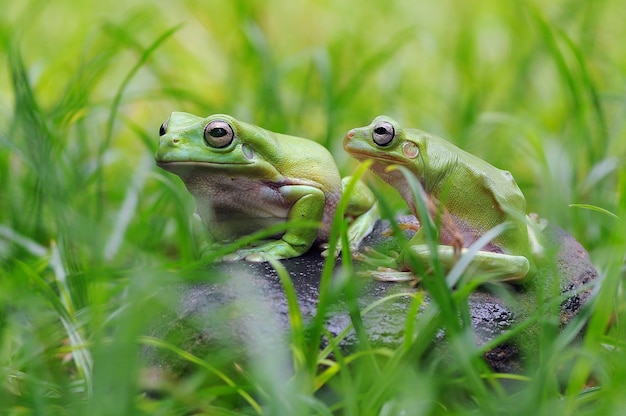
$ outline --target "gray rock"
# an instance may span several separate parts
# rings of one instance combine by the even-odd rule
[[[285,358],[288,367],[288,348],[284,342],[290,327],[287,303],[281,283],[274,269],[267,263],[260,264],[237,262],[212,265],[202,271],[204,282],[187,283],[165,288],[159,297],[161,304],[151,306],[158,309],[155,322],[148,335],[164,340],[199,357],[210,355],[210,362],[220,369],[220,363],[232,369],[232,362],[254,361],[257,355],[267,360],[268,355]],[[547,267],[530,283],[522,287],[511,286],[505,291],[490,291],[489,287],[481,288],[469,295],[469,311],[477,345],[484,345],[505,332],[537,310],[537,296],[540,292],[563,296],[557,326],[563,327],[573,319],[591,296],[592,290],[589,283],[599,277],[586,252],[572,236],[556,226],[549,226],[544,232],[554,244],[558,277],[556,282],[554,268]],[[394,347],[402,343],[407,314],[412,301],[410,296],[398,296],[373,309],[362,318],[370,345]],[[282,264],[289,271],[298,300],[301,313],[306,321],[316,314],[320,279],[324,261],[316,250],[298,258],[283,260]],[[525,356],[532,355],[532,345],[521,350],[514,338],[488,351],[483,358],[494,370],[502,372],[518,372],[522,371]],[[363,277],[357,284],[359,306],[362,310],[375,301],[395,293],[411,293],[416,290],[405,283],[380,282]],[[161,349],[145,346],[141,352],[146,366],[179,375],[191,368],[189,363],[178,354],[168,353]],[[330,334],[337,335],[351,324],[346,302],[339,294],[327,318],[326,328]],[[384,224],[379,221],[372,235],[363,243],[369,245],[389,244],[392,239],[383,236]],[[340,343],[342,350],[349,350],[359,343],[353,330]],[[436,347],[445,349],[445,334],[440,330]],[[532,326],[521,335],[526,339],[532,338],[536,329]]]

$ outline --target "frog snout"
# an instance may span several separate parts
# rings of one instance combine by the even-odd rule
[[[164,135],[166,136],[161,136],[160,142],[160,146],[171,147],[177,147],[181,141],[180,137],[171,135]]]
[[[157,151],[156,156],[157,160],[166,160],[172,155],[178,154],[181,150],[183,142],[180,137],[172,135],[165,135],[160,137],[159,145]]]

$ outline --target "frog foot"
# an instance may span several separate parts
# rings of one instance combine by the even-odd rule
[[[325,258],[330,254],[329,248],[329,244],[327,243],[321,243],[318,248],[321,250],[321,256]],[[340,252],[339,248],[335,251],[337,252],[336,254],[337,256]]]
[[[304,253],[307,249],[301,250],[300,247],[295,247],[288,243],[282,240],[276,240],[258,246],[244,249],[240,249],[233,253],[223,256],[221,260],[228,262],[243,260],[250,262],[259,263],[268,261],[269,258],[280,259],[290,258],[299,256]]]
[[[329,256],[330,252],[328,243],[324,243],[319,245],[319,249],[321,250],[321,256],[325,258]],[[356,260],[358,255],[358,246],[356,246],[352,244],[350,244],[350,251],[352,254],[352,258]],[[341,247],[337,247],[334,254],[335,257],[338,257],[341,252]]]
[[[422,280],[409,271],[401,271],[396,269],[384,267],[379,267],[375,270],[362,271],[358,273],[359,275],[369,277],[379,281],[390,282],[412,282],[410,283],[415,284]]]
[[[233,262],[241,260],[243,260],[245,257],[237,251],[223,256],[221,260],[225,262]]]
[[[365,263],[373,266],[386,268],[394,270],[393,269],[398,267],[398,263],[397,259],[400,254],[395,251],[390,251],[387,253],[383,253],[371,247],[367,246],[362,248],[360,252],[354,252],[353,258],[357,261]]]

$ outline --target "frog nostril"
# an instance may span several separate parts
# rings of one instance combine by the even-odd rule
[[[175,139],[172,139],[172,142],[173,144],[177,144],[181,141],[177,138],[173,138]]]
[[[348,138],[351,139],[354,137],[354,131],[352,130],[350,130],[347,135]]]

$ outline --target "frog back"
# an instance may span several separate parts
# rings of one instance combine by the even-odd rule
[[[500,169],[442,139],[429,143],[424,170],[424,187],[429,194],[443,205],[453,218],[464,240],[464,246],[468,246],[486,232],[499,224],[508,222],[510,227],[492,241],[490,250],[495,251],[523,253],[528,245],[527,226],[525,221],[526,201],[511,173]]]
[[[325,196],[325,205],[317,240],[319,242],[326,242],[330,234],[330,227],[337,205],[342,193],[342,181],[334,159],[330,152],[322,145],[314,141],[304,138],[265,131],[267,140],[263,141],[258,148],[264,153],[264,158],[274,166],[281,176],[284,185],[306,185],[313,186],[321,190]]]

